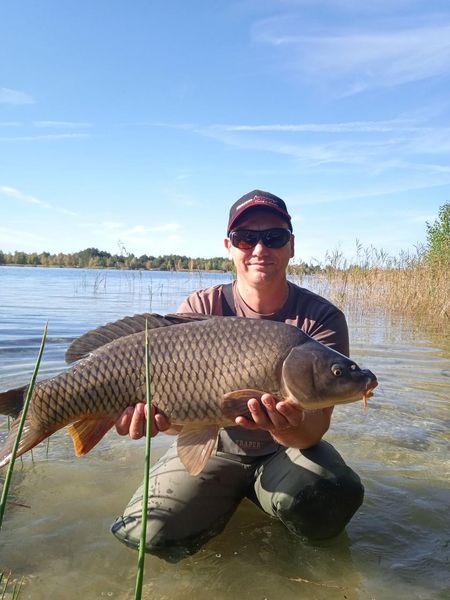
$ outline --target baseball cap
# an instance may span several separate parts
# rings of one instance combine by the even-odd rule
[[[249,209],[255,207],[264,207],[283,217],[287,221],[289,229],[292,231],[291,217],[288,212],[285,202],[280,198],[270,193],[259,190],[254,190],[239,198],[232,206],[229,213],[229,219],[227,229],[227,235],[229,234],[238,218]]]

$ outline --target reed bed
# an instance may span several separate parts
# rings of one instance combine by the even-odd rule
[[[5,574],[0,572],[0,600],[18,600],[22,588],[23,582],[23,577],[20,581],[14,580],[11,573]]]
[[[0,501],[0,530],[1,530],[10,488],[17,453],[19,444],[23,430],[26,416],[39,368],[47,336],[48,326],[48,322],[44,329],[40,347],[29,386],[27,392],[22,411],[16,438],[14,443],[6,476],[3,485]],[[0,585],[4,584],[0,591],[0,600],[5,599],[9,597],[13,600],[18,600],[23,583],[23,579],[19,582],[15,580],[11,581],[11,572],[7,575],[0,571]]]
[[[381,308],[388,312],[405,315],[440,326],[448,326],[450,322],[450,264],[448,260],[426,260],[421,249],[417,249],[416,255],[401,253],[399,257],[391,257],[385,252],[372,247],[364,249],[361,245],[357,245],[357,260],[348,261],[338,249],[328,254],[320,272],[314,276],[316,292],[323,295],[342,308],[359,309]],[[295,265],[292,270],[295,274]]]

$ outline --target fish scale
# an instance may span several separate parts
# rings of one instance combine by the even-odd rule
[[[152,400],[158,411],[164,413],[174,425],[181,425],[183,429],[178,439],[180,458],[192,474],[198,474],[204,466],[213,449],[219,427],[235,424],[235,416],[248,415],[248,398],[260,398],[265,392],[307,408],[316,408],[359,399],[376,385],[376,377],[369,371],[362,371],[349,359],[313,340],[296,327],[279,322],[228,317],[148,315],[152,329],[148,330]],[[79,362],[56,377],[40,382],[35,386],[18,455],[22,454],[65,425],[69,425],[77,455],[85,454],[105,435],[126,407],[145,400],[145,332],[142,327],[146,320],[140,315],[101,327],[86,334],[73,343],[66,354]],[[0,410],[16,417],[23,402],[23,387],[0,394]],[[4,447],[0,451],[0,467],[8,462],[19,418],[15,420]],[[333,363],[345,375],[338,382],[332,372]]]

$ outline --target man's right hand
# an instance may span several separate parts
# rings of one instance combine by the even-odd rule
[[[146,428],[147,406],[143,403],[137,403],[136,405],[128,407],[116,421],[116,429],[120,436],[129,435],[131,439],[137,440],[145,436]],[[173,433],[178,433],[172,428],[169,420],[165,415],[157,413],[157,408],[153,405],[151,407],[152,418],[151,427],[151,436],[153,437],[160,432]]]

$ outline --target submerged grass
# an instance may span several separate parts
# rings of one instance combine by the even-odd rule
[[[148,501],[150,473],[151,451],[151,396],[150,373],[150,362],[148,332],[148,324],[146,321],[145,336],[145,357],[146,379],[146,402],[147,408],[146,431],[146,445],[144,467],[144,479],[141,520],[141,532],[138,557],[138,567],[136,579],[135,594],[135,600],[140,600],[142,596],[145,558],[147,524],[148,514]]]
[[[0,586],[2,586],[0,590],[0,600],[5,600],[9,597],[12,600],[18,600],[19,596],[23,583],[23,578],[19,581],[11,581],[11,572],[6,575],[4,573],[0,573]]]
[[[2,526],[5,509],[11,481],[15,462],[16,456],[23,430],[27,413],[39,368],[46,340],[48,328],[48,322],[45,326],[37,359],[35,365],[31,380],[28,388],[19,424],[16,438],[13,447],[10,460],[3,487],[0,503],[0,531]]]
[[[16,456],[23,430],[26,416],[30,402],[45,345],[48,328],[48,322],[45,326],[37,359],[35,365],[31,380],[28,388],[15,441],[13,447],[10,461],[4,482],[0,502],[0,530],[1,530],[11,482],[15,463]],[[20,582],[15,581],[11,582],[11,572],[7,575],[0,573],[0,586],[3,586],[0,590],[0,600],[6,599],[8,595],[13,600],[18,600],[23,583],[23,578]]]

